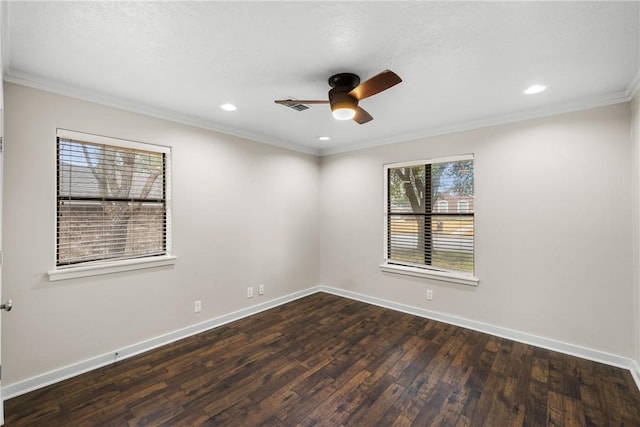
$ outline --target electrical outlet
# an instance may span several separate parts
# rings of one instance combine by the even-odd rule
[[[253,296],[253,287],[248,287],[247,290],[247,298],[252,298]]]
[[[433,291],[431,290],[427,290],[426,293],[426,298],[428,301],[432,301],[433,299]]]
[[[194,313],[197,313],[201,311],[202,309],[202,304],[200,300],[198,300],[194,302]]]
[[[258,289],[258,293],[259,295],[263,295],[264,293],[264,285],[260,284],[262,285],[259,285]]]

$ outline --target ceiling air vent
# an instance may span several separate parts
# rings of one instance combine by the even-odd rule
[[[302,104],[290,104],[289,107],[295,110],[299,111],[303,111],[310,108],[309,107],[309,106]]]

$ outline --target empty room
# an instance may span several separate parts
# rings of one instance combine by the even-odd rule
[[[3,1],[0,7],[1,62],[0,203],[1,334],[0,425],[19,426],[640,426],[640,2],[222,1]]]

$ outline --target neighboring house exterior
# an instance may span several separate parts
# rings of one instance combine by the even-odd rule
[[[433,206],[433,213],[472,213],[474,210],[474,200],[473,196],[469,196],[451,195],[450,193],[446,193],[437,196]]]

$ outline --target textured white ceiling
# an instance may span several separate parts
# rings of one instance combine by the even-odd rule
[[[5,2],[3,31],[5,80],[69,94],[313,153],[328,153],[551,113],[627,100],[637,83],[640,57],[640,3],[636,2],[243,2],[90,2]],[[352,71],[364,80],[389,68],[401,76],[404,83],[360,103],[375,119],[366,125],[333,120],[326,104],[300,112],[272,103],[278,98],[326,99],[329,75]],[[548,91],[527,97],[521,92],[532,83],[546,83]],[[228,101],[239,107],[231,114],[218,107]],[[330,142],[317,141],[319,135],[331,136]]]

